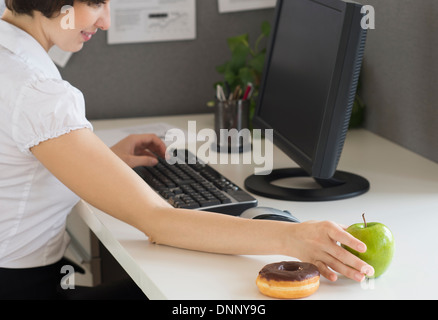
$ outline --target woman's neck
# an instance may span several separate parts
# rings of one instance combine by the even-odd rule
[[[53,45],[49,40],[49,38],[45,32],[44,33],[43,22],[44,16],[39,12],[34,12],[33,16],[28,15],[24,14],[16,14],[8,9],[6,9],[1,19],[21,29],[29,34],[39,42],[44,49],[48,52]]]

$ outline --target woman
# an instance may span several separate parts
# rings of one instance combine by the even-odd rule
[[[2,294],[5,299],[14,288],[18,297],[25,297],[29,290],[35,290],[34,297],[54,297],[53,287],[43,275],[59,274],[59,265],[68,241],[64,230],[66,217],[79,198],[144,232],[154,243],[201,251],[229,254],[280,254],[298,258],[316,264],[323,276],[333,281],[337,279],[336,271],[358,281],[363,280],[364,274],[373,275],[372,267],[340,247],[337,242],[347,245],[362,253],[367,247],[333,222],[306,222],[299,224],[271,221],[247,220],[231,216],[172,208],[155,193],[131,168],[140,165],[153,165],[157,162],[148,150],[165,157],[165,145],[154,135],[131,135],[110,149],[94,135],[91,125],[85,118],[84,101],[80,92],[63,80],[47,54],[53,44],[66,51],[75,52],[81,50],[85,42],[89,41],[98,29],[107,30],[110,25],[110,1],[100,0],[6,0],[7,8],[0,22],[0,283],[22,280]],[[74,28],[66,28],[65,16],[74,13]],[[72,5],[68,11],[62,9],[64,5]],[[34,271],[40,272],[36,278]],[[34,278],[41,279],[39,284]]]

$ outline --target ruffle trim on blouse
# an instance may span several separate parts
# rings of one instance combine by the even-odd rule
[[[49,135],[40,137],[37,137],[25,145],[19,150],[22,152],[29,155],[32,155],[31,148],[36,146],[45,141],[57,138],[64,135],[76,130],[84,129],[88,129],[93,130],[93,126],[89,123],[87,124],[80,125],[73,127],[67,128],[54,132]]]

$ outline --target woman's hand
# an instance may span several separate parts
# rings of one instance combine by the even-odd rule
[[[162,140],[154,134],[134,134],[128,136],[113,146],[111,150],[121,158],[126,163],[132,168],[139,166],[153,166],[158,163],[157,156],[165,158],[166,146]]]
[[[375,270],[369,265],[337,244],[340,243],[346,245],[359,252],[366,252],[366,245],[348,233],[340,225],[327,221],[322,222],[314,221],[309,221],[298,224],[297,232],[294,236],[294,243],[297,247],[298,252],[295,256],[301,260],[315,264],[318,268],[323,276],[332,281],[337,280],[337,275],[332,270],[336,271],[356,281],[362,281],[365,275],[372,276]]]

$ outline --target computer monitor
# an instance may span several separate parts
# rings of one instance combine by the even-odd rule
[[[248,191],[271,198],[299,201],[324,201],[348,198],[362,194],[369,190],[369,183],[363,177],[343,171],[336,171],[348,128],[363,56],[367,30],[361,29],[361,5],[355,3],[338,0],[278,0],[276,10],[275,20],[267,53],[267,58],[256,109],[253,121],[254,128],[265,129],[273,129],[274,144],[298,164],[301,168],[274,169],[270,175],[254,175],[247,178],[244,184]],[[296,176],[312,176],[319,185],[314,188],[297,188],[275,184],[276,180]]]

